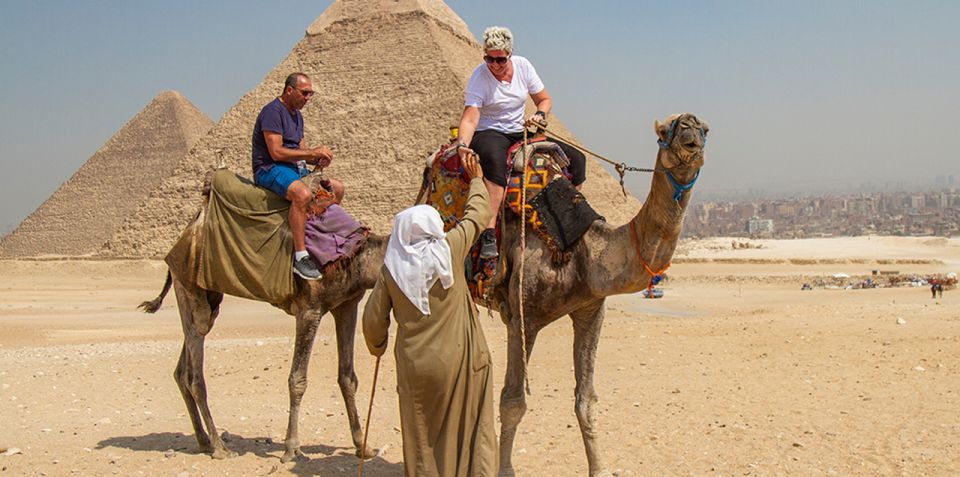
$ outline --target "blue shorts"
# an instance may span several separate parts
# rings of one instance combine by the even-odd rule
[[[302,177],[299,172],[297,166],[293,164],[283,163],[275,163],[269,170],[265,171],[261,169],[255,173],[255,183],[260,186],[269,189],[286,200],[287,191],[290,185]]]

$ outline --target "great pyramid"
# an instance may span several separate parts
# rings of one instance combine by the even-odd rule
[[[107,255],[162,257],[199,208],[201,183],[206,171],[223,160],[230,169],[250,178],[251,128],[260,109],[280,93],[286,74],[300,70],[311,76],[316,94],[304,110],[307,146],[328,144],[336,156],[327,173],[344,181],[348,191],[343,205],[362,222],[380,234],[389,232],[395,214],[412,203],[419,189],[424,157],[446,139],[448,127],[457,123],[462,112],[464,89],[472,71],[482,60],[482,49],[463,21],[441,0],[338,0],[307,28],[305,36],[284,60],[222,117],[219,123],[200,140],[192,152],[121,227],[102,252]],[[592,159],[584,192],[593,206],[612,223],[625,223],[640,207],[634,197],[624,198],[616,181]],[[554,118],[551,128],[568,138],[573,136]],[[535,51],[525,54],[536,64]],[[521,47],[523,33],[517,32]]]
[[[195,142],[213,126],[213,122],[178,92],[166,91],[160,93],[112,137],[67,181],[11,233],[0,240],[0,257],[15,257],[50,255],[85,255],[98,253],[123,222],[159,183],[158,178],[168,177]]]

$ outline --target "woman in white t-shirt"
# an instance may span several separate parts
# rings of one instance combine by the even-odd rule
[[[513,55],[512,34],[508,28],[494,26],[486,29],[483,34],[484,62],[475,69],[467,85],[464,110],[459,124],[458,149],[462,158],[475,151],[479,156],[491,205],[494,211],[499,211],[507,183],[506,170],[507,151],[509,147],[523,138],[523,129],[526,125],[537,124],[546,125],[546,117],[552,106],[552,100],[533,66],[526,58]],[[585,181],[585,157],[579,150],[554,139],[571,161],[569,170],[573,177],[572,184],[578,187]],[[496,214],[481,235],[481,258],[491,258],[498,255],[496,239],[493,229],[497,219]],[[536,111],[530,118],[524,119],[524,106],[528,95],[536,106]]]

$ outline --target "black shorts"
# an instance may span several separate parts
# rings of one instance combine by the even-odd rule
[[[485,179],[502,187],[507,187],[507,175],[506,166],[508,149],[514,144],[523,140],[523,132],[511,133],[505,133],[494,130],[482,130],[475,133],[469,147],[479,155],[480,163]],[[573,177],[571,181],[575,187],[581,184],[585,181],[586,158],[581,151],[565,143],[554,139],[549,140],[559,145],[570,161],[568,170]]]

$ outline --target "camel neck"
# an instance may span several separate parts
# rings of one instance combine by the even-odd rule
[[[669,153],[662,149],[658,155],[656,170],[653,174],[650,190],[642,208],[634,219],[648,237],[651,233],[665,240],[676,240],[680,235],[685,212],[691,196],[690,187],[694,179],[682,182],[677,179],[675,175],[697,177],[697,173],[677,174],[681,171],[671,171],[664,168],[661,155]]]
[[[626,228],[629,240],[636,243],[633,248],[642,256],[634,259],[641,277],[640,281],[645,286],[649,270],[657,271],[662,270],[669,266],[681,232],[686,209],[690,199],[690,190],[681,191],[679,200],[675,200],[676,189],[662,164],[661,159],[658,154],[657,171],[653,175],[650,191],[641,209]],[[634,239],[631,228],[636,228],[636,238]],[[666,154],[666,150],[659,153]]]

